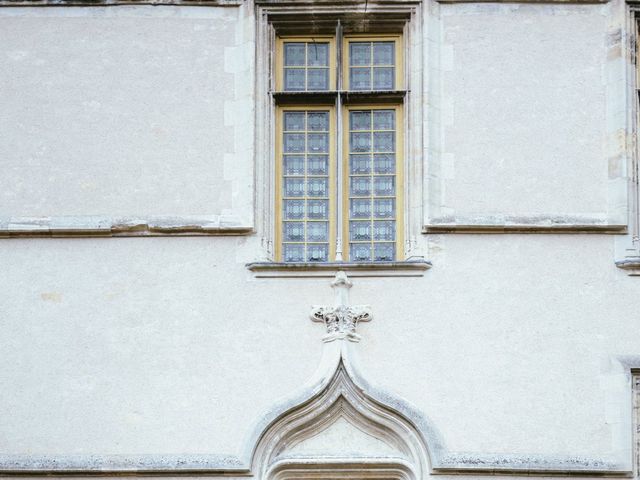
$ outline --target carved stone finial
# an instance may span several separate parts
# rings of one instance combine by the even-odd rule
[[[313,306],[310,317],[313,321],[326,323],[327,333],[323,338],[323,342],[330,342],[337,339],[346,339],[357,343],[361,338],[356,332],[356,327],[359,322],[368,321],[372,320],[371,308],[366,305],[359,305],[353,306],[349,305],[349,290],[352,285],[345,272],[338,271],[331,285],[335,292],[335,303],[333,307],[323,306]]]

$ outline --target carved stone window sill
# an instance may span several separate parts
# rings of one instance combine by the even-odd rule
[[[627,271],[628,275],[633,276],[640,276],[640,257],[629,257],[622,260],[616,261],[616,266]]]
[[[334,277],[336,272],[343,271],[350,277],[421,277],[433,265],[428,261],[421,259],[415,260],[388,262],[332,262],[312,263],[254,262],[246,265],[256,278],[279,278],[302,277]]]

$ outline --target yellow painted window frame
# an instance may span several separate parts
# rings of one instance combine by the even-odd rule
[[[342,71],[343,88],[350,92],[350,77],[349,73],[350,61],[350,52],[349,45],[350,41],[368,42],[389,41],[394,41],[395,45],[395,85],[394,90],[404,90],[404,70],[403,39],[401,34],[382,34],[378,35],[362,34],[351,34],[343,36],[342,47],[342,56],[343,60]],[[377,90],[358,90],[358,92],[374,92]]]
[[[404,138],[404,128],[405,122],[403,104],[380,104],[348,105],[343,107],[342,155],[342,194],[343,223],[342,227],[343,237],[343,255],[345,259],[349,259],[350,240],[349,221],[349,152],[350,112],[362,110],[395,110],[396,114],[395,124],[396,128],[396,190],[395,194],[396,210],[395,220],[396,224],[396,261],[404,261]]]
[[[329,228],[329,250],[328,261],[334,261],[336,253],[336,230],[337,226],[336,213],[337,204],[336,197],[336,181],[337,167],[335,155],[336,149],[336,117],[334,105],[311,105],[300,106],[276,106],[276,136],[275,141],[276,147],[275,152],[276,156],[275,167],[275,203],[276,220],[275,231],[275,255],[276,261],[283,262],[283,204],[284,197],[283,192],[283,162],[284,158],[283,151],[283,140],[284,128],[283,124],[284,112],[289,111],[329,111],[329,169],[328,173],[329,187],[329,210],[328,214]],[[309,197],[305,196],[299,198],[305,200],[305,212],[306,210],[306,201]],[[302,243],[307,244],[306,240]]]
[[[284,92],[284,43],[288,42],[325,43],[329,43],[329,87],[327,91],[336,91],[336,41],[335,36],[325,35],[319,35],[317,36],[285,36],[276,38],[275,79],[275,91],[280,92]],[[300,91],[301,92],[314,92],[308,90]]]

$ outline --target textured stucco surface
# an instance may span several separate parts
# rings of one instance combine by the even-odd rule
[[[224,213],[232,208],[232,184],[221,169],[225,153],[234,153],[234,125],[224,124],[224,101],[236,96],[234,74],[225,71],[225,48],[236,44],[236,31],[243,28],[236,8],[162,7],[122,7],[85,8],[67,7],[0,9],[0,105],[0,156],[4,170],[0,180],[0,214],[7,216],[76,215],[178,215]]]
[[[237,467],[256,424],[311,377],[321,357],[323,326],[308,320],[310,306],[334,303],[327,278],[255,278],[244,264],[265,259],[268,231],[242,237],[206,238],[0,239],[0,418],[0,455],[80,455],[143,454],[166,456],[207,454]],[[51,9],[0,9],[0,139],[0,216],[237,214],[249,219],[253,202],[253,19],[248,8],[126,7]],[[629,458],[630,407],[611,357],[639,354],[640,334],[636,326],[640,303],[637,280],[614,266],[616,238],[605,235],[411,235],[412,249],[434,264],[418,278],[355,278],[351,302],[372,305],[374,320],[357,328],[363,341],[355,347],[366,380],[396,394],[428,418],[451,454],[481,454],[498,462],[516,454],[544,466],[559,456],[592,458]],[[440,54],[440,119],[442,138],[441,162],[443,213],[457,215],[600,214],[608,209],[604,75],[612,6],[454,4],[433,6],[428,15],[428,51]],[[383,451],[377,442],[339,426],[298,449],[327,454],[332,442]]]
[[[594,216],[607,210],[607,164],[604,146],[606,126],[605,71],[608,14],[611,6],[492,4],[441,4],[442,25],[443,145],[444,199],[445,213],[458,216],[487,215],[585,214]]]
[[[322,327],[307,319],[309,305],[333,302],[327,279],[251,279],[244,267],[242,253],[250,250],[249,242],[232,238],[190,239],[45,240],[10,240],[0,243],[3,304],[12,306],[3,316],[1,381],[0,405],[12,414],[2,422],[0,436],[3,453],[237,453],[260,414],[309,378],[319,360]],[[359,328],[364,340],[357,347],[370,380],[400,394],[432,420],[451,450],[479,452],[602,455],[613,448],[605,395],[600,385],[609,355],[634,353],[639,339],[630,324],[640,305],[634,282],[610,263],[614,239],[607,236],[445,236],[432,251],[436,266],[421,278],[357,279],[352,292],[352,303],[370,303],[376,320]]]

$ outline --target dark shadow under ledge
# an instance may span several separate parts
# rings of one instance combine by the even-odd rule
[[[333,277],[337,271],[345,271],[349,277],[422,277],[426,271],[432,267],[431,262],[421,259],[414,260],[383,262],[289,262],[257,262],[249,263],[245,266],[252,272],[256,278],[318,277]]]

